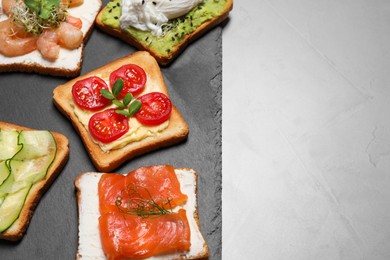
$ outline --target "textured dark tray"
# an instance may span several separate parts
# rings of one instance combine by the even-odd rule
[[[120,167],[116,172],[125,173],[143,165],[170,164],[176,167],[192,167],[199,173],[198,199],[201,228],[210,248],[210,259],[220,259],[222,247],[221,228],[222,217],[221,212],[221,116],[222,68],[221,27],[217,27],[192,44],[168,67],[162,68],[163,75],[173,102],[178,107],[189,126],[190,132],[188,141],[172,147],[156,151],[129,161]],[[78,217],[75,191],[73,182],[80,173],[96,170],[92,164],[80,139],[68,120],[57,110],[52,101],[52,91],[56,86],[70,79],[22,73],[2,73],[0,77],[0,120],[37,129],[46,129],[63,133],[70,141],[70,159],[62,172],[38,204],[28,229],[23,239],[19,242],[0,241],[0,259],[74,259],[77,251],[78,235]],[[107,35],[95,28],[86,46],[81,75],[137,50],[117,39]]]

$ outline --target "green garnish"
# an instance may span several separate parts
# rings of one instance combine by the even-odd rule
[[[166,203],[164,204],[169,206],[169,209],[166,209],[163,204],[159,205],[151,195],[148,189],[144,187],[134,185],[126,187],[126,189],[121,192],[121,196],[117,196],[115,203],[119,210],[122,213],[144,217],[168,214],[172,212],[171,201],[169,198],[166,198]],[[138,189],[144,189],[147,193],[147,198],[143,197],[138,191]]]
[[[142,105],[141,101],[137,100],[138,99],[133,99],[133,95],[131,93],[127,93],[124,97],[122,101],[118,100],[117,97],[122,90],[124,84],[123,80],[119,78],[115,82],[112,88],[112,92],[109,91],[105,89],[101,89],[100,93],[101,93],[103,97],[112,101],[114,105],[115,105],[120,109],[116,109],[116,113],[129,117],[133,115],[137,112],[138,112]]]
[[[10,11],[10,15],[15,23],[21,24],[26,32],[33,33],[37,35],[41,33],[44,29],[57,27],[66,20],[67,10],[66,12],[67,6],[60,3],[60,0],[24,0],[24,2],[21,0],[17,4],[12,7]]]
[[[60,0],[24,0],[24,2],[28,8],[39,15],[39,17],[45,20],[49,19],[51,15],[60,4]]]

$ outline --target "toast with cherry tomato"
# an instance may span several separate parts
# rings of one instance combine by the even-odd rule
[[[85,147],[94,165],[99,171],[110,172],[125,162],[135,157],[160,148],[173,145],[186,139],[190,130],[179,111],[175,106],[170,98],[159,66],[155,58],[145,51],[140,51],[119,59],[57,87],[53,90],[53,100],[58,109],[71,121],[74,127],[81,137]]]

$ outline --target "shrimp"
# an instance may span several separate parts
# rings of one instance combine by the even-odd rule
[[[53,61],[57,59],[59,55],[60,49],[60,45],[59,47],[58,42],[59,38],[57,34],[54,30],[47,29],[42,32],[37,41],[37,48],[43,57],[51,61]]]
[[[1,22],[0,23],[0,51],[3,55],[11,57],[23,55],[29,53],[33,51],[37,48],[36,45],[37,37],[32,36],[22,37],[18,33],[15,29],[16,27],[11,26],[12,22],[10,18]]]
[[[50,61],[54,61],[59,57],[60,47],[71,49],[75,49],[79,47],[83,41],[82,24],[81,19],[68,15],[65,22],[61,23],[59,27],[55,29],[46,29],[38,36],[32,34],[27,32],[23,29],[23,25],[17,23],[12,20],[12,18],[2,22],[0,22],[0,53],[10,57],[23,55],[33,51],[38,50],[44,58]],[[4,11],[7,15],[11,15],[12,8],[17,5],[23,3],[22,1],[14,0],[0,0]],[[83,0],[61,0],[61,3],[70,6],[75,6],[83,3]]]
[[[83,34],[81,30],[67,22],[63,22],[56,31],[56,32],[59,37],[59,45],[65,48],[72,49],[78,48],[81,44],[83,40]]]
[[[21,38],[34,37],[35,35],[31,33],[26,31],[23,26],[23,25],[17,22],[12,22],[14,21],[9,20],[9,25],[14,36]]]
[[[83,39],[83,35],[81,30],[66,22],[63,22],[56,30],[48,29],[43,31],[39,37],[37,43],[37,49],[45,59],[52,61],[56,60],[59,56],[60,46],[66,48],[70,49],[74,49],[79,47]]]
[[[68,14],[66,17],[66,22],[78,28],[79,29],[83,28],[82,27],[82,21],[81,19]]]
[[[2,0],[2,7],[1,7],[4,13],[8,16],[9,16],[10,11],[12,7],[18,5],[17,1],[15,0]]]
[[[75,7],[80,5],[83,4],[84,1],[82,0],[61,0],[61,3],[67,5],[69,7]]]

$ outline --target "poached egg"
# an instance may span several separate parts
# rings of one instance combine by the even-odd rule
[[[126,29],[130,26],[143,31],[151,31],[151,34],[161,36],[163,33],[162,26],[170,20],[184,15],[187,13],[204,0],[122,0],[122,14],[120,18],[120,25],[122,29]]]

